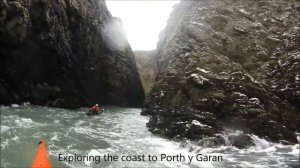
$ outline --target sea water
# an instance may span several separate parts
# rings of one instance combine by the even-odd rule
[[[160,136],[151,134],[147,129],[146,124],[150,117],[140,115],[141,109],[135,108],[105,107],[102,114],[95,116],[85,116],[86,108],[82,108],[74,110],[70,110],[55,108],[26,105],[20,106],[0,106],[1,118],[1,167],[11,167],[15,168],[22,167],[30,167],[34,158],[40,139],[44,139],[52,167],[119,167],[200,167],[204,168],[217,167],[255,167],[259,168],[280,167],[299,167],[299,144],[295,145],[283,145],[269,142],[256,136],[251,135],[256,145],[247,149],[238,149],[229,145],[212,148],[198,146],[191,142],[187,145],[181,145],[181,142],[176,142]],[[222,161],[200,161],[195,157],[206,156],[218,156],[222,157]],[[103,160],[106,155],[114,156],[116,160]],[[152,159],[158,159],[149,161],[149,154]],[[69,160],[77,156],[77,160]],[[191,163],[188,157],[193,157]],[[90,159],[83,159],[83,157],[90,157]],[[71,158],[65,161],[64,158]]]

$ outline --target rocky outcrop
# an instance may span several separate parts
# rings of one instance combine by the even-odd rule
[[[121,22],[117,19],[112,17],[106,6],[105,1],[91,0],[86,1],[76,0],[5,0],[0,2],[0,104],[20,103],[26,101],[40,105],[46,105],[71,108],[89,105],[96,103],[103,104],[111,104],[125,106],[136,106],[141,105],[144,97],[143,89],[137,71],[133,53],[127,41],[123,31]]]
[[[145,102],[143,113],[151,115],[150,121],[147,125],[152,132],[166,135],[171,138],[203,139],[205,137],[212,137],[218,133],[240,130],[246,133],[252,133],[272,141],[287,143],[297,143],[295,132],[300,128],[299,88],[300,48],[299,22],[300,4],[297,0],[275,0],[271,2],[260,0],[244,0],[214,1],[202,0],[200,1],[184,1],[177,5],[171,15],[166,28],[161,34],[156,56],[158,67],[158,74],[149,98]],[[234,143],[238,139],[246,139],[248,138],[232,137]],[[242,147],[246,145],[239,141],[236,146]]]
[[[145,93],[148,94],[150,91],[154,83],[157,72],[157,68],[155,56],[156,55],[155,50],[152,50],[148,51],[134,51],[135,58],[137,65],[137,66],[141,81],[142,82]]]

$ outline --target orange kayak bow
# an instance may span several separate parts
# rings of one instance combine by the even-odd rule
[[[39,146],[34,160],[32,164],[32,168],[51,168],[50,162],[47,156],[47,152],[45,147],[44,142],[42,139],[39,143]]]

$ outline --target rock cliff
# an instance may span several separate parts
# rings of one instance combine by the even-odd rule
[[[140,106],[144,98],[144,92],[137,72],[136,65],[132,51],[123,32],[122,23],[116,18],[112,17],[106,6],[105,1],[91,0],[1,0],[0,3],[0,104],[20,103],[26,101],[36,104],[71,108],[89,105],[96,103],[103,104],[111,104],[125,106]]]
[[[218,0],[213,1],[205,0],[198,1],[183,1],[177,5],[171,15],[165,30],[161,33],[156,56],[158,71],[155,83],[146,102],[142,113],[151,115],[151,119],[147,125],[152,132],[162,134],[172,138],[178,138],[201,139],[205,137],[213,137],[217,134],[239,130],[245,133],[252,133],[272,141],[286,143],[297,143],[295,131],[300,131],[300,76],[300,29],[299,24],[300,2],[295,0],[275,0],[271,1],[255,0],[230,0],[226,1]]]
[[[143,87],[146,94],[150,94],[149,93],[152,87],[156,77],[157,71],[156,61],[155,56],[156,55],[155,50],[152,50],[148,51],[134,51],[135,58],[137,65],[138,70]]]

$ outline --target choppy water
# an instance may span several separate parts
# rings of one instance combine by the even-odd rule
[[[254,167],[260,168],[266,167],[299,167],[299,145],[283,145],[271,143],[253,136],[257,145],[248,149],[241,150],[231,146],[224,146],[217,148],[205,148],[189,145],[189,147],[180,148],[180,143],[168,140],[150,133],[145,126],[149,118],[139,115],[140,109],[110,107],[106,107],[103,114],[96,116],[85,116],[85,109],[71,110],[32,106],[8,107],[0,107],[1,113],[1,167],[30,167],[37,148],[37,144],[40,139],[45,139],[51,163],[53,167],[157,167]],[[102,160],[97,164],[88,161],[82,162],[58,162],[58,155],[60,154],[73,156],[75,154],[85,156],[102,156],[107,153],[121,157],[127,155],[146,155],[145,159],[149,154],[158,156],[158,161],[154,162],[127,162],[123,161],[111,162],[105,162]],[[222,156],[224,160],[220,162],[202,162],[194,160],[189,164],[188,159],[184,162],[177,162],[159,161],[160,154],[176,155],[180,153],[186,157],[191,156],[195,156],[198,154]]]

